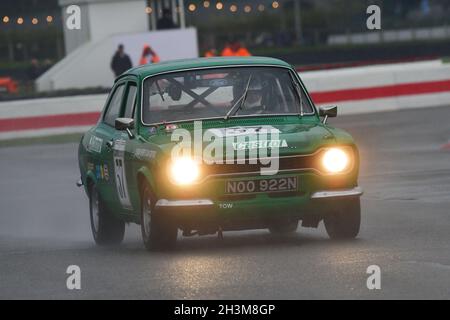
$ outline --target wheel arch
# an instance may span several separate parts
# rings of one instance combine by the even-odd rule
[[[143,167],[139,169],[137,173],[137,179],[139,191],[140,194],[142,192],[142,188],[144,183],[147,183],[152,190],[155,191],[155,187],[156,185],[152,175],[150,171],[147,167]]]
[[[91,186],[97,184],[97,180],[96,177],[92,171],[88,171],[86,175],[85,180],[84,186],[86,194],[89,195],[90,189]]]

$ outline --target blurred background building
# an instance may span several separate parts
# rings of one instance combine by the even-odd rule
[[[302,0],[222,0],[148,0],[141,13],[147,20],[147,30],[156,30],[165,24],[158,24],[164,17],[164,8],[169,8],[174,28],[183,27],[193,27],[197,28],[199,55],[203,54],[213,47],[219,51],[230,41],[241,41],[253,54],[279,57],[304,69],[330,67],[344,65],[376,63],[380,61],[395,61],[450,56],[450,0]],[[54,64],[64,58],[69,51],[64,30],[64,17],[58,0],[1,0],[0,8],[0,77],[8,76],[23,84],[35,79]],[[369,31],[366,27],[366,8],[373,3],[379,5],[382,11],[382,31]],[[118,25],[121,21],[108,21]],[[26,90],[34,90],[29,86]]]

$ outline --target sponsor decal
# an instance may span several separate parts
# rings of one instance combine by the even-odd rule
[[[95,136],[91,136],[87,147],[88,150],[93,152],[100,153],[101,153],[102,145],[103,143],[103,139],[100,138]]]
[[[135,158],[139,160],[146,161],[154,159],[156,155],[156,151],[152,150],[142,149],[136,149],[134,154]]]
[[[288,147],[287,141],[285,140],[257,140],[255,141],[249,141],[237,143],[233,143],[233,146],[234,150],[245,150],[264,149],[280,148],[284,148]]]
[[[209,132],[220,138],[241,136],[263,134],[278,134],[281,132],[276,128],[272,126],[266,125],[264,126],[244,127],[240,126],[227,128],[210,129],[206,131]]]
[[[153,135],[157,133],[157,127],[151,127],[148,129],[148,133],[151,135]]]
[[[168,132],[172,132],[177,129],[178,129],[178,126],[175,124],[167,124],[165,128],[165,131]]]
[[[96,169],[95,172],[97,180],[102,180],[104,179],[103,166],[101,165],[96,165]]]
[[[87,170],[90,171],[94,171],[95,167],[93,163],[89,162],[87,164]]]
[[[97,180],[102,180],[109,181],[109,170],[107,165],[105,164],[99,164],[95,165],[94,163],[88,162],[86,167],[87,169],[87,171],[91,171],[95,173],[94,174]]]
[[[235,143],[232,143],[234,151],[243,150],[266,149],[289,147],[286,140],[258,140],[258,136],[264,135],[275,134],[279,134],[281,130],[269,125],[265,126],[243,127],[242,126],[227,128],[211,129],[207,131],[213,134],[218,138],[239,137],[246,136],[256,138],[250,141]]]
[[[108,167],[105,163],[103,166],[103,176],[106,181],[109,181],[109,172]]]
[[[126,141],[124,140],[116,140],[114,143],[114,147],[112,148],[116,151],[121,152],[125,152]]]

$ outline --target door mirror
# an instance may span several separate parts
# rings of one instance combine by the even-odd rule
[[[320,107],[319,111],[319,115],[322,117],[324,117],[323,123],[325,124],[327,121],[328,117],[337,117],[338,110],[337,106],[330,106],[328,107]]]
[[[134,136],[132,132],[131,133],[131,129],[134,129],[134,119],[128,118],[117,118],[115,121],[115,129],[121,131],[127,131],[128,134],[131,140]]]

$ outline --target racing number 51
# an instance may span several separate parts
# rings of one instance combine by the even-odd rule
[[[117,189],[119,196],[121,200],[126,198],[125,189],[125,187],[123,181],[124,181],[123,176],[123,164],[122,159],[118,158],[116,158],[115,161],[116,167],[115,165],[116,171],[116,177]]]

